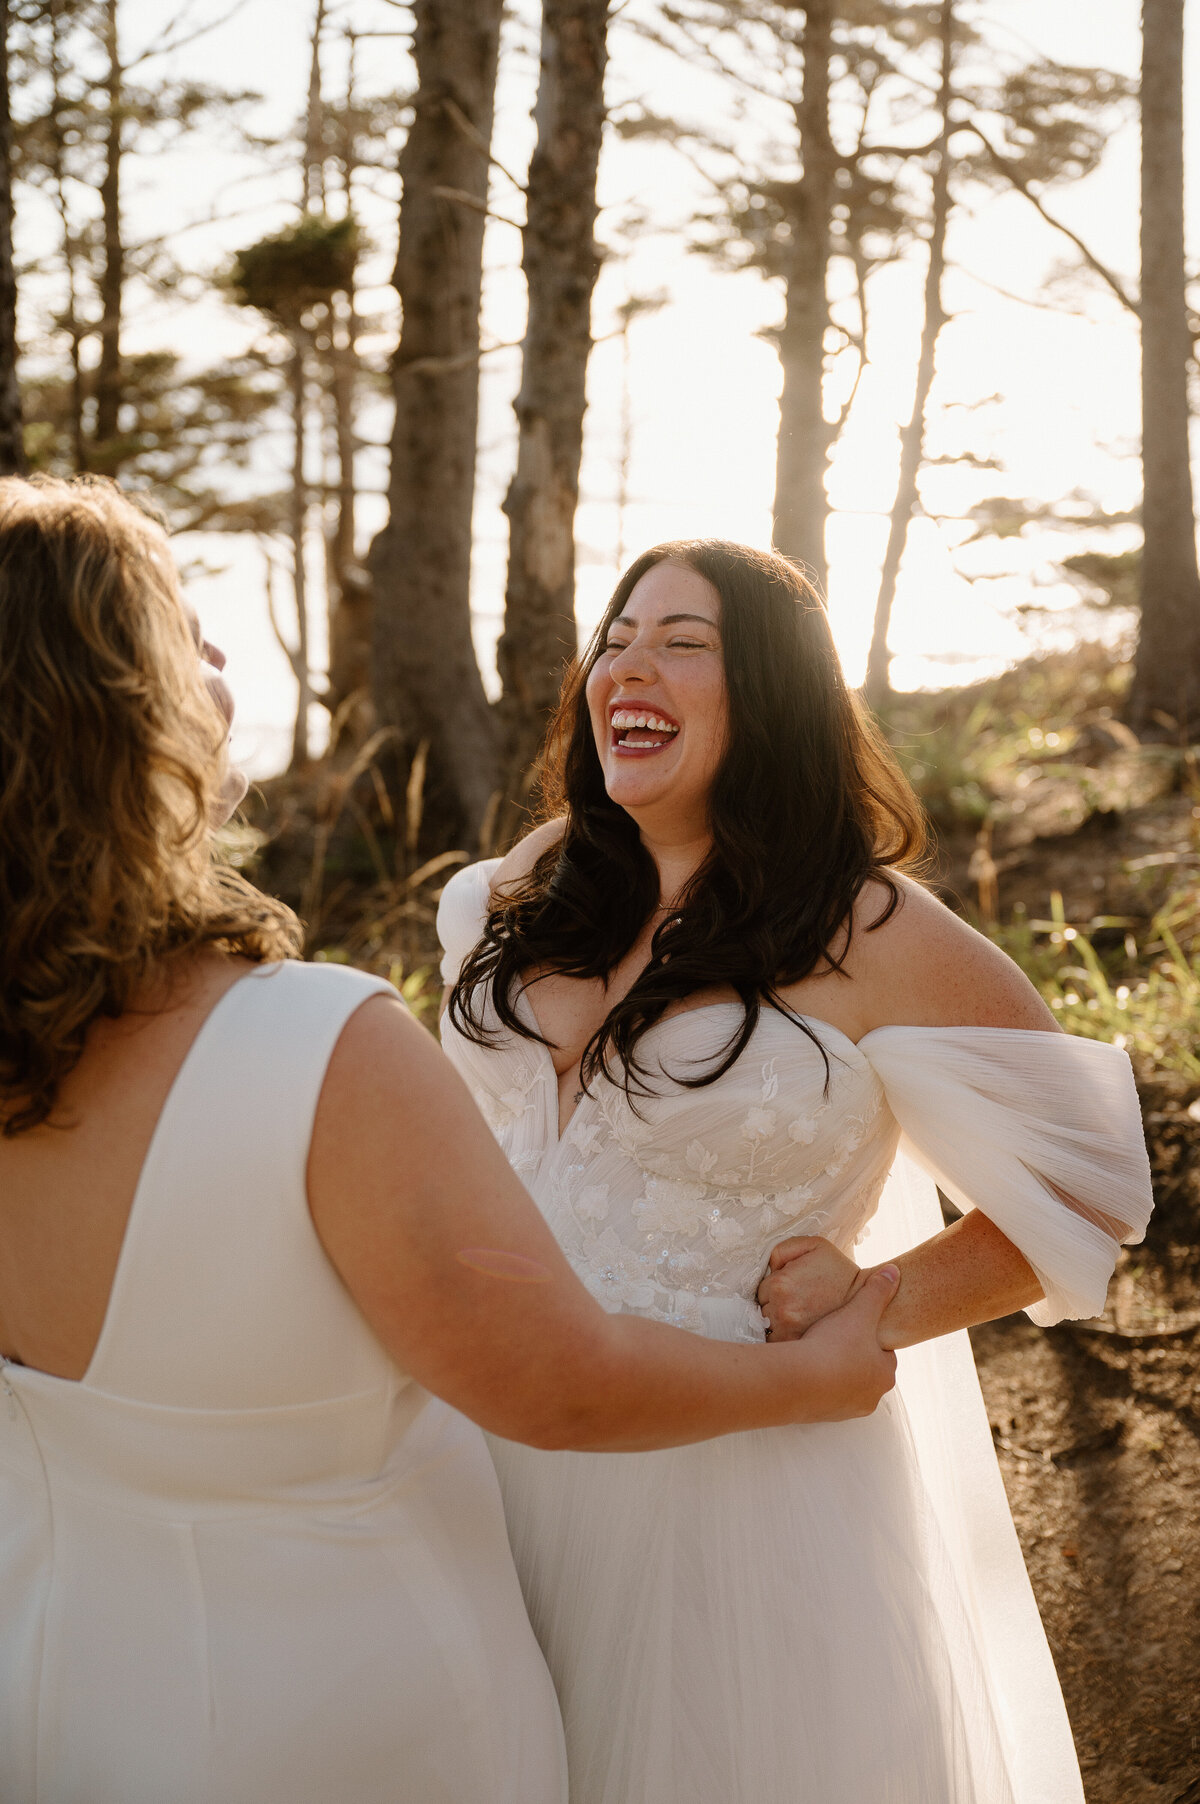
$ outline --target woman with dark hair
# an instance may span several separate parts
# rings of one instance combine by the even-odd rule
[[[1128,1058],[1110,1046],[1066,1038],[1018,968],[939,903],[912,874],[924,846],[920,806],[843,680],[823,607],[798,572],[778,556],[705,540],[657,547],[629,569],[565,692],[545,762],[548,818],[503,860],[465,869],[446,888],[439,917],[450,993],[442,1040],[579,1276],[604,1306],[735,1342],[808,1333],[893,1254],[902,1279],[881,1320],[881,1342],[901,1353],[897,1391],[867,1421],[773,1429],[646,1455],[545,1453],[492,1439],[518,1572],[564,1711],[573,1804],[1069,1804],[1083,1795],[1060,1693],[1004,1499],[964,1327],[1024,1307],[1039,1323],[1099,1311],[1119,1243],[1141,1236],[1150,1208],[1148,1167]],[[933,1179],[965,1213],[944,1229]],[[898,1152],[902,1131],[924,1169]]]
[[[565,1804],[558,1707],[517,1586],[491,1463],[478,1428],[542,1447],[644,1449],[745,1428],[870,1412],[893,1378],[877,1329],[893,1272],[795,1348],[720,1348],[645,1322],[606,1316],[577,1280],[438,1049],[385,982],[344,967],[298,963],[299,923],[214,857],[211,832],[241,792],[226,763],[227,707],[181,599],[165,534],[108,483],[0,480],[0,1598],[0,1798],[11,1804]]]

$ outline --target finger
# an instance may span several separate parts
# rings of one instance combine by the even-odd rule
[[[204,639],[201,645],[201,655],[203,660],[219,671],[224,670],[227,660],[226,656],[222,650],[211,642]]]
[[[769,1263],[771,1271],[777,1271],[784,1266],[814,1249],[820,1243],[816,1238],[809,1236],[793,1236],[779,1243],[772,1250]]]
[[[883,1266],[868,1274],[848,1303],[843,1306],[845,1311],[856,1311],[872,1325],[877,1327],[879,1319],[896,1293],[900,1280],[899,1267],[890,1264]]]

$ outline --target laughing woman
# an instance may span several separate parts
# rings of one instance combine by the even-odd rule
[[[1041,1323],[1099,1310],[1119,1243],[1141,1235],[1150,1209],[1148,1168],[1128,1058],[1109,1046],[1066,1038],[1018,969],[905,874],[922,845],[920,807],[845,687],[822,606],[786,561],[734,545],[701,541],[658,547],[629,569],[564,697],[547,764],[554,814],[502,862],[468,867],[446,888],[440,920],[451,992],[442,1040],[585,1285],[611,1310],[681,1325],[710,1338],[759,1342],[769,1330],[755,1296],[774,1253],[763,1305],[777,1322],[802,1330],[866,1280],[856,1263],[899,1253],[900,1287],[883,1315],[884,1343],[902,1349],[898,1389],[869,1420],[765,1430],[689,1448],[624,1456],[547,1452],[491,1441],[527,1604],[564,1708],[573,1804],[1064,1804],[1083,1797],[1056,1677],[1007,1513],[964,1327],[1024,1307]],[[966,1214],[944,1230],[930,1173]],[[903,1132],[924,1169],[897,1153]]]

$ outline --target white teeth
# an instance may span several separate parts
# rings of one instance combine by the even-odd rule
[[[640,713],[624,710],[619,710],[613,713],[611,723],[614,730],[625,731],[637,728],[644,728],[673,735],[679,730],[674,724],[652,714]]]

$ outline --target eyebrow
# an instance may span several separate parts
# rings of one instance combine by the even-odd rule
[[[677,613],[662,617],[655,625],[665,626],[686,621],[698,622],[717,631],[717,622],[707,617],[689,613]],[[622,615],[610,622],[610,628],[619,624],[636,629],[638,623],[628,617]]]

